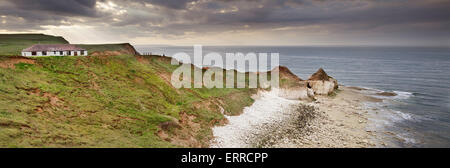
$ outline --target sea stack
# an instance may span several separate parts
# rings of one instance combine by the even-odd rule
[[[311,100],[311,98],[315,97],[312,89],[307,87],[307,81],[303,80],[290,71],[287,67],[282,66],[278,66],[271,71],[274,72],[278,71],[279,73],[279,77],[280,81],[285,81],[280,84],[280,86],[278,96],[288,99],[295,100]]]
[[[337,80],[329,76],[328,75],[321,67],[317,72],[316,72],[307,80],[308,88],[311,88],[314,92],[315,95],[326,95],[331,94],[334,90],[338,88],[338,85]]]

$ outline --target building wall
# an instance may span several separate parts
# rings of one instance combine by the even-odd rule
[[[43,55],[42,52],[36,52],[36,55],[32,55],[32,52],[22,52],[22,56],[73,56],[75,55],[75,52],[77,52],[77,56],[87,56],[88,54],[88,52],[87,51],[81,52],[83,51],[63,51],[62,55],[61,54],[59,51],[53,52],[54,51],[50,51],[45,55]]]
[[[22,52],[22,56],[31,56],[31,52]]]

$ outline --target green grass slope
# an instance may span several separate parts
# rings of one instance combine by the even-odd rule
[[[42,34],[0,34],[0,56],[16,56],[21,55],[21,51],[26,48],[29,47],[34,44],[66,44],[70,43],[63,38],[64,37],[46,35]]]
[[[240,110],[254,101],[249,96],[255,92],[249,89],[175,89],[163,77],[168,74],[178,66],[171,66],[168,59],[155,56],[142,57],[138,59],[131,55],[107,57],[49,57],[35,58],[35,64],[17,63],[14,68],[0,68],[0,147],[178,147],[182,146],[193,147],[206,147],[211,136],[210,127],[222,121],[223,116],[218,109],[218,105],[222,106],[231,113],[236,113],[231,110]],[[230,99],[230,97],[238,95],[239,99]],[[223,102],[215,105],[214,102]]]

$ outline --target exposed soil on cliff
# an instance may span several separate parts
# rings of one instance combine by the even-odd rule
[[[191,115],[184,113],[180,113],[180,119],[178,120],[163,122],[159,124],[159,130],[156,134],[157,136],[166,141],[178,146],[189,147],[199,148],[200,147],[206,147],[204,143],[194,137],[201,129],[201,125],[193,121],[197,118],[193,115]]]
[[[2,58],[0,61],[0,68],[10,68],[14,69],[16,68],[15,64],[23,63],[30,64],[35,64],[35,60],[24,57],[18,56],[14,57]]]

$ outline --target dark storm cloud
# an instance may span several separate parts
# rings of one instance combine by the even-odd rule
[[[51,13],[56,14],[60,14],[74,16],[94,16],[96,13],[95,8],[96,0],[10,0],[8,1],[15,5],[14,7],[19,10],[33,11]]]
[[[240,22],[245,23],[262,23],[297,24],[302,24],[321,23],[325,24],[332,23],[340,23],[342,24],[358,22],[363,23],[390,24],[409,23],[450,21],[450,1],[440,1],[435,3],[423,1],[377,1],[373,0],[363,1],[329,1],[325,0],[307,1],[279,0],[281,1],[269,1],[259,2],[264,8],[245,8],[235,13],[220,14],[214,15],[209,15],[211,21],[213,22],[218,20],[223,22],[232,23]],[[236,0],[232,0],[228,2],[241,2]]]
[[[39,29],[41,25],[61,25],[63,20],[71,23],[102,27],[108,27],[116,31],[132,29],[134,34],[180,35],[189,32],[201,33],[231,31],[248,28],[252,30],[259,30],[282,29],[288,27],[297,27],[315,25],[325,27],[334,33],[339,33],[343,32],[353,34],[357,33],[391,35],[407,37],[419,34],[440,37],[449,37],[450,31],[450,0],[433,0],[427,1],[417,0],[288,0],[157,0],[33,0],[8,0],[0,2],[0,15],[23,18],[23,22],[18,21],[7,25],[2,25],[1,29],[15,30]],[[97,7],[97,3],[107,3],[112,2],[118,6],[111,10],[102,10]],[[85,22],[79,22],[77,18],[83,18]],[[122,13],[117,12],[120,10],[127,11]]]
[[[8,24],[2,26],[0,29],[5,29],[14,31],[31,30],[37,30],[42,29],[41,26],[46,25],[64,25],[63,21],[68,21],[72,17],[100,17],[97,12],[95,6],[97,0],[6,0],[0,2],[0,15],[6,16],[7,22]]]

